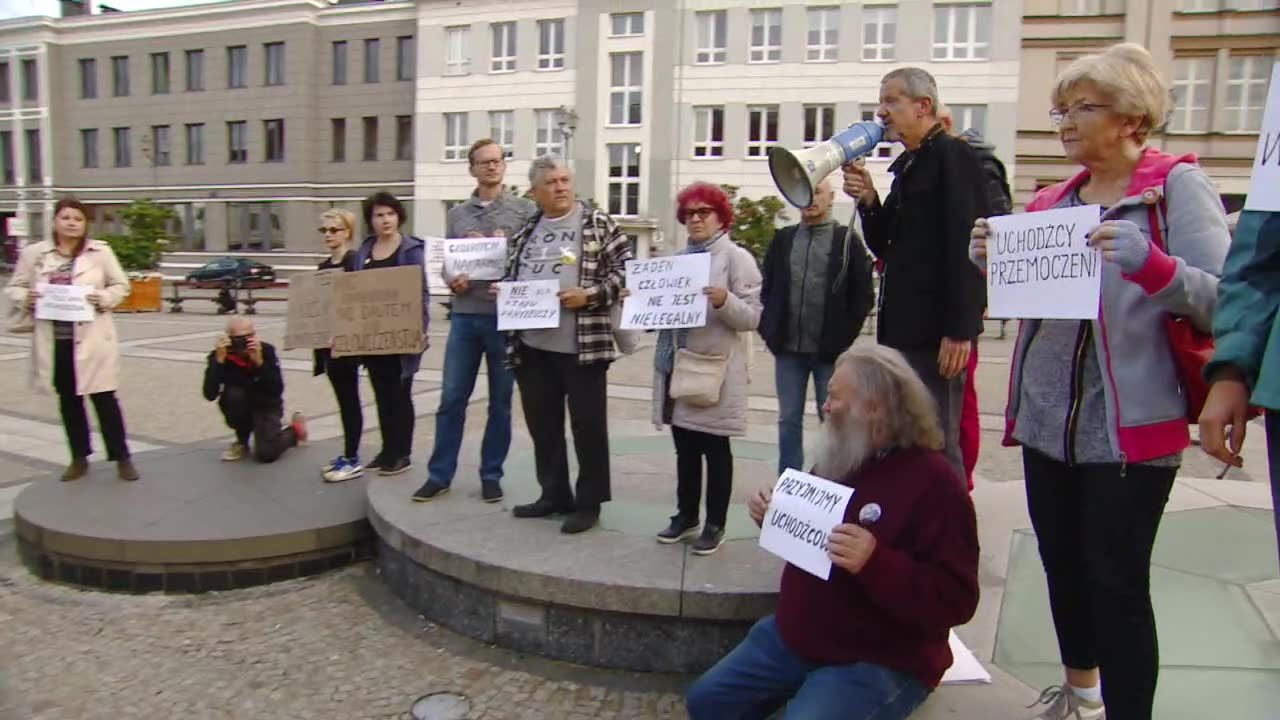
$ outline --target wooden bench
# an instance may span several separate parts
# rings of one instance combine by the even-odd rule
[[[255,281],[229,282],[221,280],[206,281],[174,280],[170,285],[170,295],[164,299],[170,306],[169,311],[173,313],[183,313],[182,302],[193,298],[189,295],[183,297],[182,290],[205,290],[218,291],[213,297],[203,298],[219,304],[219,294],[225,288],[230,291],[233,301],[244,306],[244,314],[256,314],[256,304],[262,302],[285,301],[286,297],[255,297],[254,291],[288,289],[288,283],[276,281]],[[240,297],[242,291],[244,291],[244,298]]]

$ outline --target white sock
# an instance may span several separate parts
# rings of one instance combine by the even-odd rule
[[[1083,688],[1068,684],[1071,691],[1078,697],[1092,704],[1099,704],[1103,701],[1100,685],[1096,685],[1088,688]]]

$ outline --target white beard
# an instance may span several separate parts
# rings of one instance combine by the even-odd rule
[[[873,453],[870,426],[865,419],[849,414],[842,418],[829,416],[823,426],[822,438],[818,450],[814,473],[820,477],[834,481],[838,481],[861,466]]]

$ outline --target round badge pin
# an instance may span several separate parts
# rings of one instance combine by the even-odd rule
[[[869,503],[861,508],[858,515],[858,520],[860,525],[868,525],[876,523],[881,517],[882,513],[881,506],[876,503]]]

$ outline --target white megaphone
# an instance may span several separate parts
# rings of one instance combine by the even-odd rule
[[[770,149],[768,155],[769,168],[775,184],[786,200],[794,206],[803,209],[812,204],[817,185],[832,172],[844,165],[870,152],[883,139],[884,127],[877,122],[865,121],[852,124],[825,142],[808,149],[795,152],[776,146]]]

